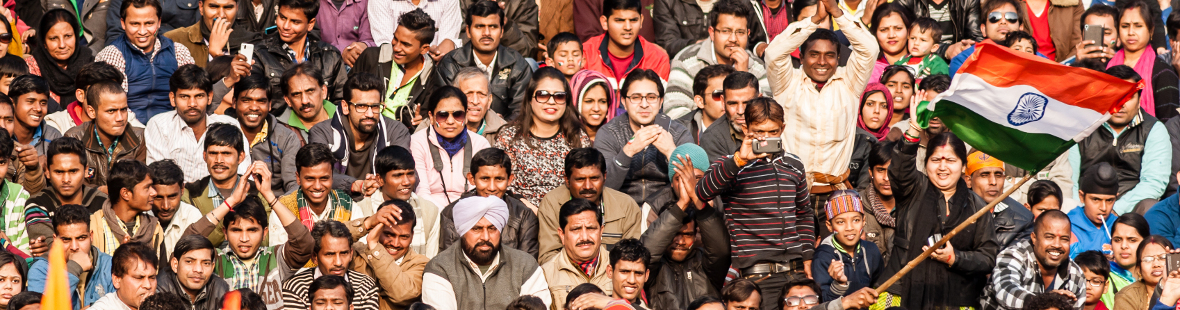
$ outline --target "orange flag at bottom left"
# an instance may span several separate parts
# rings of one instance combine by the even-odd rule
[[[71,302],[71,291],[69,287],[65,255],[64,250],[60,242],[54,242],[49,253],[49,268],[41,302],[42,309],[73,309]]]

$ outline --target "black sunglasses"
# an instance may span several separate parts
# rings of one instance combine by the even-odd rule
[[[988,22],[993,24],[998,23],[1001,19],[1005,19],[1009,23],[1014,24],[1018,23],[1019,19],[1018,15],[1014,12],[992,12],[988,14]]]
[[[453,116],[456,120],[460,120],[460,121],[464,120],[465,115],[465,111],[438,111],[434,113],[434,117],[436,122],[445,122],[449,117]]]
[[[552,98],[555,103],[562,104],[566,102],[567,96],[566,92],[551,92],[543,90],[537,90],[534,94],[534,101],[542,103],[548,102]]]
[[[720,89],[712,92],[711,95],[713,101],[720,101],[723,99],[724,91]]]
[[[0,43],[8,44],[12,42],[13,36],[9,33],[2,33],[4,34],[0,34]]]

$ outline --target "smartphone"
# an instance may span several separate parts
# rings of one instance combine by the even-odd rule
[[[1104,32],[1104,28],[1102,25],[1084,24],[1083,41],[1092,41],[1096,43],[1086,45],[1087,48],[1094,46],[1100,46],[1103,44]]]
[[[783,151],[782,146],[782,141],[780,137],[771,137],[761,141],[756,140],[753,142],[753,146],[752,151],[757,154],[778,153]]]
[[[243,55],[246,57],[246,61],[247,63],[251,63],[253,54],[254,46],[255,45],[247,43],[243,43],[242,42],[241,47],[239,50],[239,54]]]
[[[1172,253],[1167,255],[1167,270],[1169,274],[1173,271],[1180,270],[1180,254]]]

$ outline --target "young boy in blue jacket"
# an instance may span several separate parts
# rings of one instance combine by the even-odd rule
[[[826,223],[832,234],[823,240],[816,249],[811,266],[814,279],[820,286],[821,300],[825,302],[850,294],[871,285],[883,267],[883,260],[879,248],[872,242],[861,240],[864,223],[864,216],[860,196],[853,190],[841,190],[833,193],[824,207],[830,218]]]

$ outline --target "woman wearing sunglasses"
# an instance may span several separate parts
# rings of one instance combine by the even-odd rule
[[[564,158],[571,149],[591,146],[591,142],[574,111],[569,109],[570,87],[564,75],[557,69],[550,67],[543,67],[534,72],[526,94],[526,101],[518,117],[505,127],[496,138],[495,146],[504,150],[511,156],[513,165],[513,174],[518,176],[509,188],[512,192],[523,196],[531,206],[539,206],[541,199],[546,193],[565,183]]]
[[[469,131],[466,124],[467,96],[458,88],[451,86],[444,86],[434,92],[419,109],[426,114],[429,127],[413,134],[411,138],[411,152],[419,162],[417,166],[417,174],[420,181],[415,191],[419,195],[425,197],[438,206],[445,206],[460,198],[462,194],[473,188],[466,180],[465,172],[470,170],[471,157],[478,151],[490,147],[490,143],[482,136]]]
[[[1156,27],[1163,27],[1156,18],[1153,18],[1148,4],[1142,0],[1120,1],[1120,10],[1121,16],[1118,24],[1119,40],[1123,48],[1114,55],[1107,64],[1108,68],[1118,65],[1126,65],[1132,67],[1141,77],[1146,86],[1141,93],[1140,104],[1144,111],[1160,120],[1165,121],[1180,114],[1176,110],[1180,105],[1180,91],[1176,87],[1180,82],[1176,72],[1163,60],[1158,57],[1151,43],[1152,33]]]
[[[1168,274],[1167,259],[1169,252],[1175,252],[1171,243],[1166,239],[1157,235],[1151,235],[1141,242],[1137,250],[1142,277],[1140,280],[1122,289],[1115,295],[1114,310],[1134,310],[1149,309],[1152,305],[1153,296],[1157,296],[1157,287]]]
[[[576,108],[584,129],[589,139],[593,142],[599,129],[616,116],[618,104],[614,89],[610,85],[606,76],[594,70],[580,70],[570,78],[574,101],[570,104]]]
[[[625,116],[614,119],[604,127],[594,145],[603,155],[608,163],[605,175],[605,186],[629,194],[637,204],[646,208],[653,208],[658,212],[666,203],[675,201],[675,196],[671,188],[668,167],[669,158],[677,146],[694,141],[687,127],[669,117],[661,112],[665,91],[656,72],[648,69],[636,69],[629,74],[620,89],[627,112]]]
[[[41,76],[46,79],[50,86],[52,100],[62,106],[76,101],[75,92],[75,79],[83,64],[94,62],[94,56],[91,50],[83,45],[81,37],[77,36],[79,30],[76,16],[63,9],[56,9],[50,11],[43,16],[30,46],[30,55],[26,56],[25,60],[29,67],[29,73]],[[49,113],[55,112],[52,108]]]

